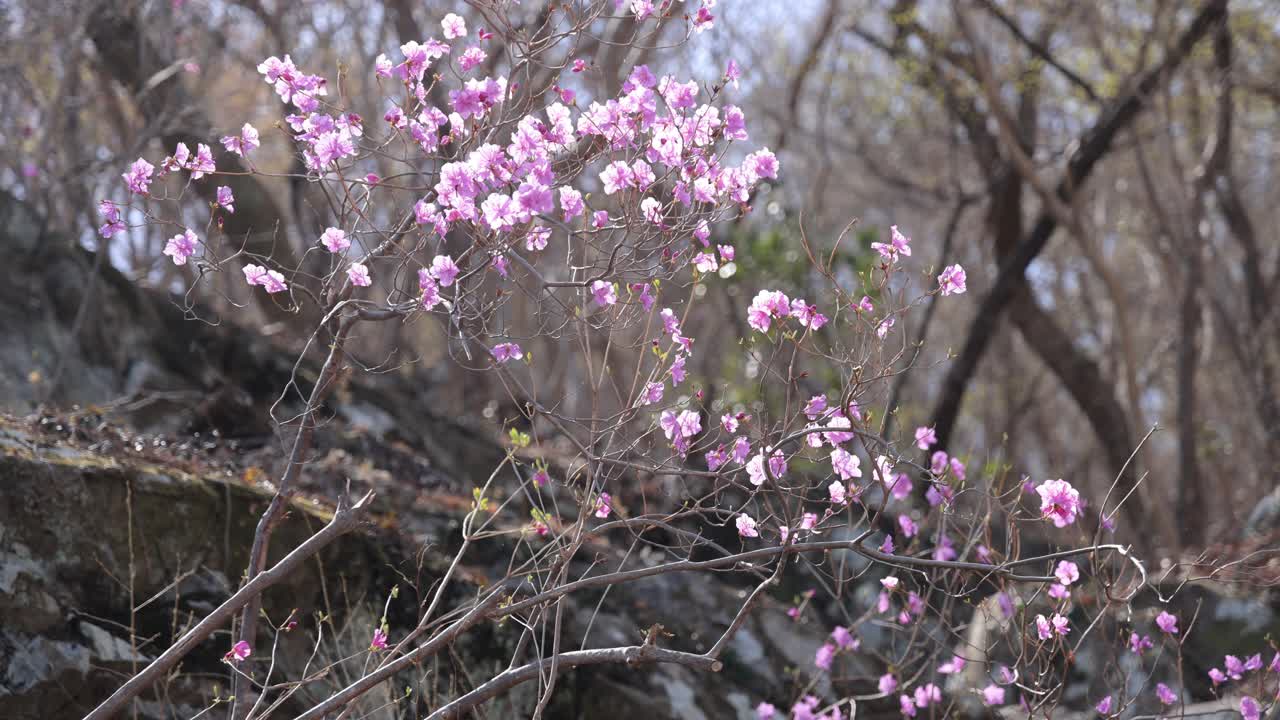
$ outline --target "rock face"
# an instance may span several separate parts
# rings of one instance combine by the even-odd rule
[[[265,491],[191,463],[99,453],[65,426],[0,417],[0,617],[0,717],[20,719],[81,716],[112,692],[126,675],[156,656],[179,633],[229,596],[245,560],[257,516],[268,497]],[[278,625],[293,612],[299,627],[278,637],[279,665],[294,678],[315,646],[319,625],[337,639],[319,643],[321,657],[363,652],[391,587],[400,585],[400,597],[388,605],[392,639],[405,636],[418,603],[409,584],[428,589],[447,559],[465,503],[441,500],[436,507],[423,507],[407,525],[414,535],[437,537],[440,552],[421,553],[405,535],[374,527],[338,540],[302,571],[265,595],[266,614]],[[750,717],[755,703],[789,695],[787,668],[809,666],[821,636],[788,620],[781,607],[766,607],[736,637],[721,673],[706,676],[678,667],[573,671],[564,677],[549,717],[679,718],[688,720]],[[673,634],[665,646],[703,651],[727,625],[740,589],[705,576],[665,575],[613,589],[603,611],[597,612],[598,593],[572,597],[566,607],[568,637],[582,637],[589,624],[588,648],[638,643],[644,628],[659,621]],[[461,665],[472,679],[505,667],[518,634],[511,623],[479,628],[458,643],[453,663],[445,663],[436,674],[405,676],[392,686],[418,688],[417,711],[426,711],[458,692]],[[228,667],[220,661],[231,643],[226,633],[214,636],[183,662],[182,673],[139,705],[140,717],[191,717],[228,688]],[[280,557],[325,522],[326,508],[316,503],[299,503],[276,534],[272,553]],[[495,545],[470,556],[464,575],[473,582],[497,575],[509,548]],[[336,689],[335,683],[320,683],[280,711],[282,718]],[[529,695],[524,689],[497,703],[496,716],[504,716]],[[463,582],[454,593],[460,600],[475,587]]]

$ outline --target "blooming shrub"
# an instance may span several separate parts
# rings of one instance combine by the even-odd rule
[[[750,287],[734,311],[745,335],[737,348],[700,348],[685,321],[704,288],[731,282],[738,249],[724,227],[750,214],[755,193],[786,176],[776,155],[752,140],[744,113],[730,101],[739,70],[733,62],[712,78],[686,78],[635,65],[616,96],[591,99],[568,87],[588,66],[569,43],[603,12],[627,12],[641,25],[677,11],[679,4],[636,0],[562,9],[563,30],[539,54],[562,73],[535,86],[520,72],[481,75],[492,39],[455,13],[444,17],[440,39],[407,42],[367,69],[387,101],[383,117],[366,119],[349,110],[333,84],[289,55],[264,59],[257,69],[287,109],[284,138],[246,124],[219,144],[250,164],[265,143],[287,143],[332,202],[331,224],[312,242],[326,269],[318,278],[245,251],[218,231],[217,216],[237,212],[230,188],[220,186],[205,228],[186,227],[174,199],[151,194],[156,180],[183,173],[189,183],[216,183],[224,175],[207,144],[179,145],[157,164],[140,157],[122,174],[128,202],[102,201],[103,237],[129,232],[127,217],[174,228],[164,253],[175,265],[199,268],[198,280],[239,270],[246,286],[294,305],[316,303],[323,320],[314,330],[332,352],[296,432],[303,447],[326,382],[360,322],[435,322],[469,365],[496,375],[535,432],[510,431],[510,455],[476,491],[462,552],[495,530],[523,533],[511,575],[488,588],[502,604],[424,608],[422,622],[460,623],[476,607],[492,618],[519,617],[521,627],[546,627],[546,609],[578,582],[600,587],[633,579],[626,569],[573,577],[568,562],[592,535],[679,527],[695,544],[668,548],[685,556],[644,572],[686,572],[690,553],[713,536],[739,543],[703,569],[754,571],[762,578],[713,647],[705,652],[626,648],[564,659],[572,663],[661,661],[719,670],[722,650],[750,613],[773,612],[764,598],[803,560],[824,583],[854,559],[879,585],[869,599],[842,595],[829,584],[822,603],[845,608],[848,619],[824,633],[794,697],[759,698],[758,718],[845,718],[849,700],[877,701],[907,717],[942,716],[962,700],[1046,713],[1064,698],[1061,664],[1097,626],[1150,672],[1174,662],[1190,622],[1167,611],[1134,617],[1129,641],[1110,619],[1147,585],[1146,568],[1121,545],[1098,541],[1118,502],[1092,508],[1066,478],[1024,482],[1001,468],[977,467],[937,446],[935,430],[922,426],[901,437],[882,437],[884,389],[909,351],[902,327],[925,302],[967,302],[967,271],[956,263],[937,271],[917,262],[906,219],[869,248],[875,259],[854,287],[835,278],[821,258],[812,270],[831,281],[823,296],[791,297],[785,287]],[[570,415],[538,390],[543,346],[578,340],[591,417]],[[1118,714],[1135,704],[1177,705],[1181,694],[1162,682],[1118,685],[1096,703],[1099,714]],[[1280,658],[1265,668],[1257,655],[1210,672],[1213,685],[1274,686]],[[638,478],[679,477],[684,503],[659,510],[628,504]],[[971,612],[988,613],[1004,631],[983,645],[948,644],[946,631]],[[850,691],[823,697],[812,678],[839,674],[848,656],[862,657],[874,670],[847,678]],[[694,352],[734,354],[740,369],[717,380],[693,375]],[[393,665],[405,652],[380,626],[371,633],[369,671]],[[227,661],[238,668],[253,663],[257,632],[251,605]],[[690,35],[713,28],[715,4],[706,0],[686,15]],[[817,602],[811,592],[790,609],[797,624]],[[557,469],[541,460],[568,446],[574,458]],[[1050,549],[1024,554],[1022,536],[1046,539]],[[1261,701],[1245,696],[1240,712],[1258,718]],[[297,476],[287,474],[278,485],[287,494]],[[398,171],[378,176],[379,162]]]

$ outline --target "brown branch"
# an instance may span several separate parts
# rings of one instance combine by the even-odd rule
[[[495,590],[477,604],[470,611],[447,628],[412,651],[392,662],[388,662],[299,716],[296,720],[316,720],[356,699],[396,673],[433,655],[464,632],[483,620],[505,594]]]
[[[591,665],[622,663],[632,666],[654,663],[675,663],[706,671],[719,672],[723,666],[719,660],[703,655],[664,649],[647,644],[645,645],[569,652],[527,664],[501,673],[465,695],[455,700],[428,716],[427,720],[442,720],[459,717],[463,712],[499,695],[514,687],[537,677],[554,662],[562,669]]]
[[[170,671],[178,662],[219,628],[225,625],[241,608],[258,599],[267,588],[282,581],[301,565],[334,540],[356,528],[374,496],[371,491],[350,507],[339,506],[330,522],[317,533],[300,545],[274,566],[260,573],[173,644],[158,658],[129,680],[106,700],[86,716],[84,720],[107,720],[123,712],[133,699]]]
[[[939,447],[945,448],[953,431],[967,387],[998,326],[1001,314],[1025,284],[1025,270],[1047,245],[1059,223],[1051,212],[1042,212],[1030,232],[1002,262],[992,288],[983,299],[971,324],[962,351],[947,373],[933,416]],[[1147,98],[1172,76],[1194,47],[1225,14],[1226,0],[1209,0],[1160,64],[1138,76],[1130,85],[1130,89],[1108,107],[1093,126],[1082,136],[1068,164],[1066,174],[1057,187],[1057,194],[1067,203],[1097,164],[1110,150],[1116,135],[1130,124],[1143,107]]]
[[[1013,19],[1006,14],[990,0],[979,0],[979,4],[1001,24],[1033,54],[1055,70],[1084,93],[1092,101],[1098,101],[1099,97],[1088,82],[1057,60],[1043,43],[1039,42],[1025,34]]]

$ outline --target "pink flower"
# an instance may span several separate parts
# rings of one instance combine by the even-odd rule
[[[1065,586],[1059,583],[1053,583],[1048,591],[1049,597],[1059,600],[1064,600],[1070,598],[1070,590]]]
[[[242,157],[260,146],[260,138],[258,130],[248,123],[244,123],[240,136],[226,136],[220,139],[226,150]]]
[[[941,702],[941,691],[936,685],[932,683],[927,684],[916,688],[914,695],[915,703],[921,709],[925,708],[932,704]]]
[[[1239,658],[1233,655],[1226,655],[1224,659],[1227,674],[1232,680],[1241,680],[1245,670],[1244,663],[1241,662]]]
[[[1038,638],[1041,640],[1050,640],[1053,634],[1052,627],[1049,621],[1044,615],[1041,614],[1036,616],[1035,622],[1036,624]]]
[[[338,228],[333,227],[329,227],[321,234],[321,244],[332,253],[340,253],[350,248],[351,244],[344,231]]]
[[[829,492],[830,502],[835,505],[844,505],[847,501],[846,492],[846,488],[844,484],[837,480],[832,482],[828,488]]]
[[[148,192],[150,184],[155,167],[144,159],[138,158],[130,167],[129,171],[122,175],[122,176],[131,192],[138,194],[144,194]]]
[[[896,320],[892,317],[886,317],[876,327],[876,336],[881,339],[885,338],[895,325]]]
[[[953,655],[951,659],[939,666],[938,671],[941,674],[956,674],[962,671],[966,664],[965,659],[958,655]]]
[[[917,710],[914,702],[910,696],[904,694],[899,697],[900,709],[901,714],[906,717],[915,717],[917,714]]]
[[[883,674],[878,681],[879,692],[887,696],[897,690],[898,682],[892,674]]]
[[[745,538],[754,538],[759,537],[759,534],[756,521],[750,515],[744,514],[739,514],[735,522],[739,535]]]
[[[608,517],[612,511],[611,504],[611,498],[610,493],[602,492],[597,499],[594,510],[594,514],[596,518],[604,519]]]
[[[523,358],[523,352],[519,345],[514,343],[499,343],[493,347],[492,352],[496,362],[503,363],[509,360],[519,360]]]
[[[744,159],[742,167],[747,173],[752,182],[760,178],[766,178],[777,179],[779,164],[775,154],[765,147],[751,154]]]
[[[903,514],[898,516],[898,524],[904,536],[910,538],[916,535],[918,531],[918,525],[907,515]]]
[[[1208,673],[1213,685],[1215,686],[1225,682],[1229,679],[1227,677],[1222,671],[1217,668],[1212,668]]]
[[[234,213],[234,195],[232,189],[227,186],[219,186],[216,191],[216,201],[217,205],[223,208],[229,213]]]
[[[444,18],[441,23],[445,39],[455,39],[467,35],[467,30],[465,20],[457,14],[449,13]]]
[[[640,405],[647,405],[654,404],[661,402],[664,392],[664,384],[657,382],[649,382],[646,386],[640,401]]]
[[[442,302],[438,286],[427,269],[423,268],[418,270],[418,275],[419,287],[422,294],[422,304],[425,310],[429,311]]]
[[[1064,636],[1070,633],[1069,620],[1065,617],[1059,614],[1055,614],[1051,621],[1054,630],[1057,635]]]
[[[1260,707],[1258,702],[1253,698],[1249,696],[1245,696],[1240,699],[1239,707],[1243,720],[1260,720]]]
[[[748,325],[760,332],[768,332],[772,319],[787,317],[790,313],[790,301],[785,294],[779,291],[761,290],[754,298],[748,310]]]
[[[915,429],[915,434],[916,445],[920,450],[927,451],[931,446],[937,442],[936,433],[933,427],[919,427]]]
[[[1066,481],[1059,479],[1045,481],[1036,488],[1036,492],[1040,495],[1042,504],[1041,508],[1042,514],[1045,518],[1051,520],[1056,527],[1062,528],[1074,523],[1081,508],[1079,493]]]
[[[367,287],[371,285],[371,280],[368,268],[364,264],[358,263],[352,263],[348,270],[348,278],[352,285],[359,287]]]
[[[224,656],[224,661],[235,663],[241,662],[249,657],[251,653],[251,647],[247,641],[241,640],[234,644],[233,648]]]
[[[458,59],[458,63],[461,70],[468,71],[482,64],[488,57],[486,52],[481,48],[477,46],[473,46],[466,49]]]
[[[1055,571],[1055,576],[1064,586],[1068,586],[1079,580],[1079,575],[1078,566],[1073,562],[1064,560],[1059,562]]]
[[[107,200],[102,200],[99,204],[99,212],[103,217],[105,221],[103,225],[99,228],[99,232],[102,237],[108,239],[119,233],[124,232],[125,226],[120,215],[119,207]]]
[[[995,684],[990,684],[982,690],[983,700],[986,706],[998,706],[1005,704],[1005,689]]]
[[[851,650],[858,650],[859,642],[845,626],[835,626],[831,632],[830,637],[840,649]]]
[[[804,408],[803,412],[807,415],[810,420],[814,420],[826,410],[828,406],[826,394],[812,396],[807,402]]]
[[[725,72],[725,78],[726,82],[732,83],[736,89],[738,86],[738,81],[741,76],[741,69],[734,59],[731,58],[728,62],[727,68]]]
[[[864,295],[858,303],[852,306],[855,311],[860,312],[865,312],[869,313],[874,312],[874,306],[870,298]]]
[[[288,289],[282,274],[276,271],[267,269],[256,265],[246,265],[243,269],[247,284],[251,286],[262,286],[270,295]]]
[[[908,475],[904,473],[898,473],[894,478],[892,487],[890,489],[891,496],[895,499],[900,501],[906,499],[910,494],[913,488],[913,484]]]
[[[827,643],[820,646],[815,656],[814,665],[825,671],[829,671],[831,667],[835,654],[835,646]]]
[[[198,238],[192,230],[186,229],[182,234],[176,235],[168,240],[162,254],[172,257],[174,265],[181,266],[186,264],[188,260],[195,252]]]
[[[910,240],[899,231],[897,225],[891,226],[891,240],[889,244],[875,242],[871,244],[871,248],[875,250],[883,257],[892,262],[898,261],[899,255],[906,256],[911,256]]]
[[[1100,714],[1109,714],[1112,709],[1112,696],[1108,695],[1098,702],[1095,708]]]
[[[1159,683],[1156,689],[1156,693],[1160,701],[1165,705],[1172,705],[1178,702],[1178,695],[1164,683]]]
[[[1173,635],[1178,634],[1179,630],[1177,625],[1178,621],[1177,617],[1163,610],[1156,618],[1156,624],[1164,633]]]
[[[452,285],[460,271],[457,265],[449,255],[440,255],[433,258],[430,270],[431,276],[437,280],[440,286],[444,287],[448,287]]]
[[[899,586],[900,580],[895,576],[889,576],[880,580],[881,585],[886,589],[891,591],[895,589]]]
[[[931,461],[930,470],[935,475],[942,475],[946,472],[948,465],[949,457],[945,451],[940,450],[934,452],[931,456]]]
[[[777,711],[776,707],[766,702],[762,702],[755,708],[755,714],[756,720],[775,720],[777,717]]]
[[[855,478],[863,477],[860,468],[860,458],[856,455],[850,453],[842,448],[837,447],[830,455],[833,471],[838,474],[841,479],[846,481]]]
[[[761,453],[756,455],[746,464],[746,468],[750,481],[754,485],[759,486],[763,484],[766,478],[766,472],[764,468],[764,455]]]
[[[966,274],[960,264],[954,264],[945,268],[942,273],[938,276],[939,287],[943,296],[966,293]]]
[[[594,301],[601,306],[607,306],[614,305],[617,301],[616,284],[602,280],[598,280],[592,283],[591,289]]]
[[[1149,636],[1139,636],[1137,632],[1132,632],[1129,641],[1129,648],[1134,654],[1141,655],[1147,650],[1152,648],[1154,644]]]
[[[580,215],[584,212],[585,206],[581,193],[577,190],[568,186],[562,186],[559,190],[560,202],[563,213],[563,218],[566,222],[575,217]]]
[[[375,651],[386,650],[388,643],[387,633],[380,627],[374,630],[370,649]]]
[[[207,173],[212,173],[216,171],[216,166],[212,157],[212,151],[208,145],[202,143],[197,145],[197,153],[195,159],[190,162],[188,169],[190,170],[192,179],[200,179]]]
[[[624,161],[615,161],[608,164],[600,174],[600,179],[603,185],[603,190],[606,195],[611,195],[634,183],[634,177],[631,167]]]

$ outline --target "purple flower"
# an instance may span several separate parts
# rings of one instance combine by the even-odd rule
[[[927,451],[931,446],[937,442],[936,431],[931,427],[917,427],[914,434],[916,445],[920,450]]]
[[[448,287],[452,285],[460,271],[458,267],[451,257],[447,255],[441,255],[433,258],[430,273],[439,283],[443,287]]]
[[[990,684],[982,690],[984,704],[988,706],[998,706],[1005,704],[1005,689],[995,684]]]
[[[224,661],[235,663],[241,662],[249,657],[251,653],[251,647],[247,641],[241,640],[234,644],[233,648],[224,655]]]
[[[954,264],[946,267],[938,277],[939,287],[943,296],[958,294],[962,294],[966,292],[966,274],[960,264]]]
[[[282,274],[276,271],[267,269],[256,265],[246,265],[243,269],[247,284],[251,286],[262,286],[270,295],[288,289]]]
[[[467,32],[465,21],[462,17],[454,13],[449,13],[444,18],[441,23],[444,35],[446,39],[454,39],[466,36]]]
[[[1159,683],[1156,689],[1156,693],[1160,701],[1165,705],[1172,705],[1178,702],[1178,695],[1164,683]]]
[[[122,175],[130,191],[139,194],[144,194],[148,192],[150,184],[155,167],[144,159],[138,158],[130,167],[129,171]]]
[[[835,654],[835,646],[828,643],[822,645],[817,651],[814,662],[815,666],[825,671],[829,671],[831,667]]]
[[[612,511],[611,502],[611,498],[610,493],[602,492],[597,499],[594,509],[594,514],[596,518],[604,519],[608,517]]]
[[[890,227],[891,233],[891,238],[890,243],[881,243],[877,242],[871,243],[871,248],[875,250],[883,257],[892,262],[898,261],[899,255],[906,256],[911,256],[910,239],[902,234],[896,225]]]
[[[617,295],[616,286],[612,283],[602,280],[598,280],[592,283],[591,289],[593,298],[598,305],[603,306],[609,306],[617,303]]]
[[[851,650],[857,650],[859,645],[858,641],[846,627],[842,626],[836,626],[832,631],[830,637],[840,649]]]
[[[332,253],[339,253],[348,249],[351,245],[350,241],[343,230],[333,227],[329,227],[321,234],[321,244]]]
[[[523,357],[523,352],[519,345],[514,343],[501,343],[494,346],[492,351],[496,362],[501,363],[506,362],[513,359],[518,360]]]
[[[1048,480],[1039,485],[1036,489],[1041,498],[1041,511],[1043,516],[1053,522],[1056,527],[1062,528],[1074,523],[1081,508],[1079,494],[1067,481],[1059,480]]]
[[[368,268],[364,264],[358,263],[352,263],[348,270],[348,278],[352,285],[360,287],[367,287],[371,285],[371,280]]]
[[[1079,579],[1079,575],[1078,566],[1073,562],[1064,560],[1059,562],[1054,574],[1062,585],[1067,586],[1071,585]]]
[[[1163,611],[1156,617],[1156,625],[1164,632],[1171,635],[1178,634],[1179,630],[1177,625],[1178,619],[1176,616],[1164,611]]]
[[[182,234],[176,235],[168,240],[162,254],[172,257],[173,264],[180,266],[185,265],[190,257],[194,254],[198,240],[197,236],[191,230],[187,229]]]
[[[898,524],[904,536],[908,538],[912,537],[918,533],[918,527],[914,521],[908,516],[904,514],[898,516]]]
[[[1240,699],[1239,707],[1243,720],[1260,720],[1260,707],[1257,701],[1253,697],[1245,696]]]
[[[735,522],[739,535],[745,538],[754,538],[759,537],[759,534],[756,521],[750,515],[744,514],[739,514]],[[822,655],[820,650],[819,656]]]
[[[234,213],[234,195],[232,189],[227,186],[219,186],[216,191],[216,203],[230,213]]]

